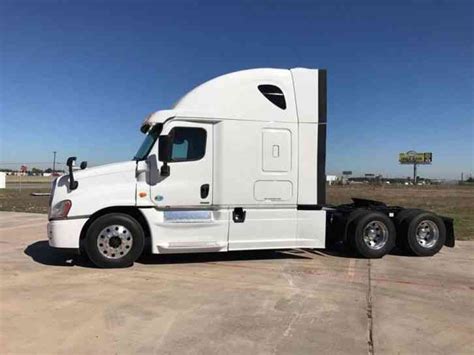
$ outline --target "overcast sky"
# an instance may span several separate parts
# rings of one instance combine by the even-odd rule
[[[138,128],[146,115],[155,110],[170,108],[177,99],[195,86],[218,75],[237,70],[258,67],[290,68],[295,67],[328,68],[328,173],[339,174],[346,169],[356,173],[381,173],[391,176],[410,176],[411,168],[397,163],[399,152],[410,150],[433,152],[433,165],[419,168],[420,176],[454,178],[473,171],[474,69],[474,1],[468,1],[345,1],[255,1],[251,2],[143,1],[0,1],[1,70],[0,81],[0,167],[12,168],[24,163],[29,166],[48,167],[54,150],[58,151],[58,160],[63,163],[68,156],[75,155],[92,165],[131,159],[143,138]]]

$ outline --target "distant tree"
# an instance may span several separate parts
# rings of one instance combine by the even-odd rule
[[[52,169],[50,168],[48,168],[43,171],[46,173],[52,173]]]
[[[42,174],[43,172],[44,171],[35,167],[34,166],[31,170],[32,173],[35,174]]]
[[[474,178],[472,177],[470,177],[465,181],[470,183],[474,182]]]

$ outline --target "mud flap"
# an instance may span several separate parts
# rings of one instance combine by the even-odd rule
[[[440,216],[444,222],[446,227],[446,235],[445,246],[450,247],[454,247],[455,245],[455,237],[454,232],[453,219],[448,217]]]

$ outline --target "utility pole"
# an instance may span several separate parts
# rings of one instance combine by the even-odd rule
[[[417,183],[417,164],[415,161],[413,165],[414,165],[413,180],[415,186]]]
[[[55,172],[56,156],[56,153],[58,152],[54,151],[53,152],[53,165],[52,172],[53,176]]]

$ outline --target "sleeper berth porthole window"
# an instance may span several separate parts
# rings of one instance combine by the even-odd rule
[[[281,89],[278,86],[268,84],[258,85],[258,89],[268,100],[281,109],[284,110],[286,109],[286,104],[285,97]]]

